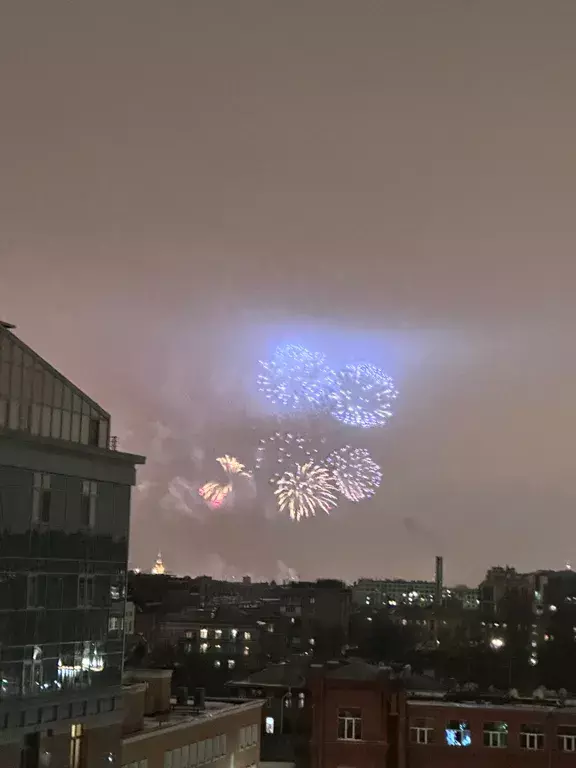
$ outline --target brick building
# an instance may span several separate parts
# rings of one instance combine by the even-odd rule
[[[390,671],[359,662],[343,666],[335,662],[312,671],[309,683],[312,698],[313,716],[310,768],[340,768],[347,765],[356,768],[457,768],[488,766],[507,768],[561,768],[576,765],[576,701],[539,691],[530,697],[511,698],[503,695],[423,690],[426,680],[404,675],[393,676]]]

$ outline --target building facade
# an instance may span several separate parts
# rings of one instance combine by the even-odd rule
[[[497,766],[509,768],[567,768],[576,764],[576,701],[540,691],[529,697],[459,692],[444,692],[418,689],[414,679],[392,678],[387,671],[361,664],[353,664],[347,667],[325,668],[310,680],[314,716],[311,744],[311,768],[338,768],[343,765],[358,768],[457,768],[487,768]]]
[[[129,528],[131,487],[135,482],[135,466],[145,459],[119,452],[110,433],[110,415],[18,339],[9,325],[0,325],[0,765],[18,765],[13,756],[21,752],[24,768],[33,768],[61,750],[68,751],[69,768],[80,768],[88,747],[88,732],[93,725],[107,723],[106,737],[100,742],[104,756],[113,755],[119,746],[120,715],[119,710],[123,659],[123,631]]]
[[[124,768],[195,768],[208,765],[218,768],[257,768],[260,761],[260,738],[263,701],[224,701],[204,698],[203,689],[198,689],[191,699],[185,694],[175,699],[170,699],[170,686],[171,670],[141,670],[128,673],[134,679],[124,687],[124,731],[120,764]]]

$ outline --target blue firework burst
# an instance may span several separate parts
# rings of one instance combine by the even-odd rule
[[[374,365],[365,363],[353,365],[347,365],[334,376],[336,384],[330,395],[330,410],[335,419],[346,425],[365,428],[371,428],[385,425],[392,415],[392,403],[398,395],[392,378]]]
[[[262,372],[258,375],[257,382],[260,392],[274,404],[299,411],[318,410],[326,407],[329,393],[334,381],[334,373],[329,367],[323,354],[311,351],[301,346],[289,344],[276,349],[271,361],[260,361]]]

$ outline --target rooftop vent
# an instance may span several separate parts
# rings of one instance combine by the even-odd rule
[[[2,321],[0,321],[0,326],[7,329],[11,330],[16,328],[16,326],[15,325],[8,322]]]

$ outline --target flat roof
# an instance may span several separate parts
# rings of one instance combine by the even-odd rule
[[[427,699],[414,700],[410,698],[407,702],[409,706],[426,707],[426,706],[448,708],[499,710],[505,710],[509,711],[513,710],[536,711],[549,713],[554,712],[576,715],[576,702],[570,699],[567,706],[563,706],[555,705],[549,702],[542,702],[542,705],[535,702],[525,702],[512,700],[508,703],[484,701],[483,700],[473,701],[454,701]]]
[[[215,720],[228,715],[259,709],[266,703],[264,699],[244,700],[238,703],[218,700],[206,700],[204,708],[200,709],[194,705],[194,699],[190,698],[185,706],[176,704],[176,699],[171,699],[172,708],[169,712],[159,714],[157,717],[144,716],[143,728],[135,733],[123,737],[123,743],[132,743],[144,739],[152,737],[156,734],[168,731],[183,729]]]

